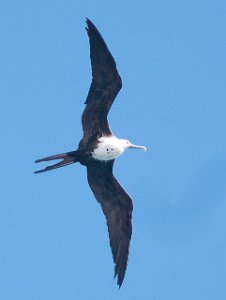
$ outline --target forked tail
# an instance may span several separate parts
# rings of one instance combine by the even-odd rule
[[[77,153],[77,151],[70,151],[72,152],[68,152],[60,154],[50,156],[40,159],[36,160],[35,163],[37,163],[45,161],[49,161],[54,160],[61,159],[61,161],[57,163],[40,170],[34,172],[35,174],[44,172],[52,170],[58,168],[62,167],[78,162]]]

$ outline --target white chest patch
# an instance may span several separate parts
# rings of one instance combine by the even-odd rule
[[[122,144],[118,138],[114,137],[102,137],[99,139],[99,143],[97,148],[92,152],[92,156],[94,159],[107,161],[110,160],[114,159],[119,156],[124,152],[124,148]]]

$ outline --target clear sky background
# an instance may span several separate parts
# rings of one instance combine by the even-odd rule
[[[0,298],[5,300],[140,299],[165,300],[226,299],[226,95],[225,91],[226,65],[225,55],[226,5],[224,0],[173,1],[72,1],[0,1],[0,130],[1,134],[0,163]],[[89,17],[97,26],[105,39],[117,63],[124,85],[110,113],[109,120],[116,135],[148,147],[148,152],[129,150],[115,162],[115,175],[134,200],[133,233],[128,267],[125,282],[119,292],[113,278],[113,263],[110,250],[105,219],[100,208],[88,186],[85,168],[78,164],[35,176],[32,171],[46,165],[35,165],[33,160],[45,156],[75,149],[82,135],[80,119],[91,80],[88,39],[85,30],[85,17]]]

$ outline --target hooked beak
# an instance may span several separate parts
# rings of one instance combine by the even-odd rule
[[[140,149],[144,149],[142,150],[147,151],[147,148],[145,146],[133,145],[135,144],[130,144],[129,148]]]

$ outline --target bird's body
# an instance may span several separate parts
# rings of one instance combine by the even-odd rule
[[[114,136],[109,136],[111,137],[103,137],[99,138],[99,142],[97,145],[97,146],[92,153],[92,157],[95,159],[103,161],[106,161],[114,159],[121,155],[124,151],[124,148],[122,144],[119,139]]]
[[[102,137],[98,139],[98,143],[97,146],[92,153],[92,157],[97,160],[105,161],[112,160],[116,158],[122,154],[128,148],[129,144],[131,149],[132,147],[129,141],[123,139],[119,139],[115,136],[108,136],[106,137]],[[133,148],[143,148],[145,151],[145,147],[141,146],[137,146],[133,145]]]
[[[80,142],[77,150],[51,156],[36,160],[35,163],[59,159],[62,161],[34,173],[40,173],[62,167],[77,162],[79,162],[87,168],[87,177],[90,187],[101,206],[107,220],[111,248],[115,265],[115,275],[118,278],[117,283],[121,287],[125,274],[128,260],[129,248],[132,231],[132,200],[115,178],[112,171],[115,158],[119,156],[128,148],[138,148],[146,150],[145,146],[139,146],[131,144],[128,140],[120,139],[114,136],[108,124],[107,116],[113,102],[122,86],[122,82],[117,70],[115,62],[98,30],[91,21],[87,18],[87,31],[90,43],[90,54],[92,69],[92,83],[87,98],[85,102],[86,106],[82,116],[83,136]]]

